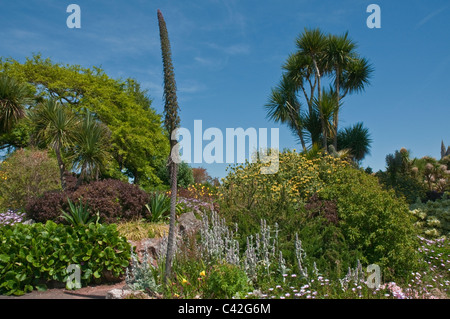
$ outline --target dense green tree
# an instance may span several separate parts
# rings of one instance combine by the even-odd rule
[[[180,119],[178,113],[179,108],[177,99],[176,88],[176,84],[171,55],[171,51],[169,38],[165,20],[160,10],[158,10],[157,13],[159,26],[163,65],[164,79],[164,96],[165,104],[164,108],[165,120],[164,124],[169,133],[170,147],[170,153],[168,163],[171,181],[171,194],[170,217],[170,222],[167,249],[164,278],[164,284],[171,272],[172,262],[175,251],[175,229],[176,207],[177,185],[177,160],[173,157],[179,155],[172,152],[177,149],[175,147],[177,141],[171,137],[179,127]]]
[[[194,177],[193,168],[191,168],[188,163],[182,162],[178,164],[177,175],[177,187],[187,188],[195,182]],[[170,177],[169,168],[165,165],[161,165],[158,173],[158,177],[162,180],[165,185],[170,185]]]
[[[0,70],[22,82],[31,84],[34,88],[37,99],[47,99],[52,98],[69,107],[79,114],[84,108],[93,113],[96,119],[102,122],[109,128],[111,135],[110,151],[115,161],[109,165],[104,177],[128,178],[145,187],[161,184],[156,174],[157,168],[167,158],[169,151],[167,132],[163,129],[161,116],[151,106],[151,99],[147,96],[147,92],[140,87],[139,83],[132,79],[118,80],[111,78],[99,67],[85,68],[78,65],[66,65],[53,62],[49,59],[44,59],[39,55],[35,55],[31,58],[27,58],[25,62],[21,63],[13,59],[0,59]]]

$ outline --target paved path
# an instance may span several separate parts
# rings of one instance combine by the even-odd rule
[[[108,285],[90,286],[82,288],[77,290],[55,289],[49,289],[46,291],[39,291],[35,290],[22,296],[6,296],[0,295],[0,299],[105,299],[107,292],[113,289],[119,289],[125,286],[125,282]]]

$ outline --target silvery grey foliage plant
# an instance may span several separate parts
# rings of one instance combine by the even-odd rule
[[[129,266],[126,270],[126,274],[125,281],[128,288],[135,291],[142,291],[148,293],[154,293],[160,291],[160,286],[156,282],[154,274],[155,272],[152,261],[153,261],[151,257],[145,249],[144,251],[142,261],[143,262],[139,262],[138,258],[136,253],[132,251],[131,256],[131,261]]]

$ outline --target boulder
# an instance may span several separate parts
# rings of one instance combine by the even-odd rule
[[[187,212],[189,213],[182,214],[178,219],[178,227],[180,235],[182,234],[186,234],[186,235],[195,233],[196,232],[200,229],[201,225],[201,221],[200,220],[196,218],[195,214],[192,212]]]

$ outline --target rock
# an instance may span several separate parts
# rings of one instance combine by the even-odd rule
[[[106,299],[151,299],[148,295],[141,291],[135,291],[124,289],[113,289],[109,291],[108,291],[106,295]]]
[[[35,223],[36,222],[32,219],[29,219],[25,221],[21,224],[27,225],[30,225]]]
[[[200,229],[201,225],[201,221],[197,219],[194,213],[192,212],[187,212],[189,213],[182,214],[178,219],[178,227],[180,234],[191,234],[196,232]]]
[[[152,262],[153,266],[157,266],[157,262],[159,251],[160,253],[161,246],[163,242],[163,238],[149,238],[137,242],[129,241],[131,245],[136,247],[136,252],[138,256],[138,260],[142,262],[145,251],[146,252],[150,258],[151,262]]]

